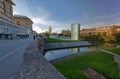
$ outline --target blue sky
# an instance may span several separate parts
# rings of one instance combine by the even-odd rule
[[[48,30],[48,27],[51,26],[52,26],[53,32],[59,32],[63,29],[70,29],[72,23],[79,23],[81,24],[81,28],[96,27],[102,26],[104,25],[115,24],[119,24],[120,22],[120,0],[13,0],[13,1],[16,5],[13,10],[14,10],[14,14],[24,15],[29,17],[30,18],[31,18],[34,23],[32,28],[38,32],[40,32]]]

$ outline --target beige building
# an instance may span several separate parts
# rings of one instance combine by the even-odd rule
[[[24,27],[24,28],[28,29],[29,34],[33,33],[32,32],[32,25],[33,23],[31,19],[25,16],[17,15],[16,14],[13,18],[13,23],[17,25],[18,26]]]
[[[0,19],[2,19],[6,20],[10,22],[12,22],[13,14],[13,7],[11,6],[16,5],[11,1],[13,0],[0,0]]]
[[[104,32],[105,36],[106,34],[109,30],[110,32],[109,27],[101,27],[99,28],[94,28],[86,29],[82,29],[80,32],[80,34],[84,36],[91,35],[102,35]]]
[[[13,23],[13,5],[16,5],[11,1],[13,0],[0,0],[0,39],[15,39],[22,38],[26,38],[30,35],[29,31],[30,33],[32,28],[29,29],[29,30],[25,28],[18,26]]]
[[[116,39],[115,35],[119,33],[120,33],[120,25],[110,25],[108,26],[96,28],[84,29],[83,28],[80,32],[81,37],[82,36],[86,36],[99,35],[103,35],[112,40],[115,40]]]

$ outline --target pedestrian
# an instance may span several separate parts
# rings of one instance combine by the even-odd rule
[[[35,39],[35,34],[33,37],[34,41]]]

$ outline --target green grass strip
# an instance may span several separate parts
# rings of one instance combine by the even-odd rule
[[[91,68],[95,70],[99,73],[106,77],[108,79],[120,79],[118,73],[117,66],[119,66],[115,63],[112,55],[99,51],[94,51],[92,52],[78,56],[64,61],[54,64],[55,67],[68,79],[88,79],[82,71],[86,69],[87,68]]]
[[[57,38],[50,38],[46,40],[46,43],[50,43],[63,42],[80,42],[82,40],[68,40]]]
[[[120,47],[116,48],[110,48],[106,50],[116,54],[120,55]]]

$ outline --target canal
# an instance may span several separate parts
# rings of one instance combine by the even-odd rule
[[[75,48],[69,49],[55,50],[49,51],[45,54],[45,58],[49,61],[57,59],[63,57],[71,55],[76,53],[80,53],[81,54],[86,53],[91,51],[93,50],[86,47],[83,48]]]
[[[89,42],[93,45],[92,46],[88,48],[89,47],[79,48],[65,49],[59,50],[55,50],[49,51],[45,54],[45,58],[49,61],[57,59],[63,57],[71,55],[75,53],[80,53],[81,54],[89,52],[93,50],[95,50],[100,47],[105,49],[108,48],[120,47],[120,43],[112,42],[113,43],[99,42],[100,43]]]

